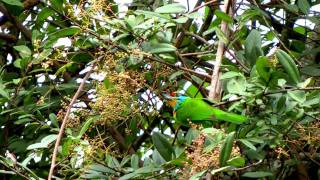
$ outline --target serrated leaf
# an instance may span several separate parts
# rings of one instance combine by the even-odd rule
[[[186,10],[185,6],[179,3],[172,3],[174,4],[170,4],[157,8],[155,11],[156,13],[169,14],[182,13],[186,11]]]

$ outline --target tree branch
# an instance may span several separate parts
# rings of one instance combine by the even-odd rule
[[[219,79],[220,73],[220,68],[224,54],[225,44],[223,41],[224,40],[219,40],[218,48],[217,51],[216,58],[212,75],[211,82],[211,87],[210,89],[208,98],[211,99],[218,99],[218,98],[220,95],[220,83]],[[224,7],[223,12],[227,14],[231,13],[233,12],[229,12],[230,7],[232,3],[232,0],[225,0],[224,3]],[[221,23],[221,31],[224,32],[227,37],[228,37],[228,35],[227,22],[223,21]]]
[[[182,30],[178,35],[177,39],[176,40],[175,47],[178,48],[180,47],[183,41],[185,34],[184,30],[183,32]],[[183,25],[182,29],[188,30],[190,26],[192,23],[193,19],[188,19],[186,23]],[[192,12],[197,11],[197,7],[199,7],[201,5],[202,1],[203,0],[198,0],[195,5],[195,7],[193,11],[190,12]]]
[[[79,95],[84,87],[85,82],[93,71],[96,65],[96,63],[94,62],[91,68],[86,74],[79,86],[68,107],[66,113],[64,117],[58,134],[55,145],[52,157],[50,171],[49,170],[48,180],[51,180],[54,173],[54,169],[56,165],[56,159],[58,151],[58,148],[64,132],[64,129],[68,120],[68,118],[71,112],[71,109],[76,101]],[[104,56],[100,56],[97,60],[98,61],[100,61],[103,57]]]
[[[32,40],[32,36],[31,31],[26,28],[26,27],[22,25],[17,18],[9,13],[5,7],[1,3],[0,5],[0,12],[2,12],[4,16],[6,16],[8,19],[9,20],[13,23],[16,28],[21,31],[21,32],[29,42],[30,41]]]

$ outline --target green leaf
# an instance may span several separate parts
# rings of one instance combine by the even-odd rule
[[[101,117],[99,116],[96,116],[88,118],[82,126],[80,131],[77,137],[78,138],[80,139],[83,135],[89,128],[92,123],[93,122]]]
[[[214,14],[219,18],[228,23],[232,23],[233,21],[233,20],[230,16],[223,12],[219,10],[216,10]]]
[[[302,12],[306,15],[308,15],[309,9],[310,9],[310,5],[307,0],[298,0],[298,4],[297,2],[299,8],[301,11]]]
[[[288,93],[289,97],[290,97],[294,100],[300,103],[304,103],[306,100],[306,95],[304,91],[289,91]]]
[[[27,46],[23,45],[18,45],[20,46],[14,46],[14,50],[15,48],[19,53],[22,58],[30,57],[32,53],[31,51]]]
[[[3,2],[10,5],[16,6],[23,7],[23,3],[19,0],[0,0]]]
[[[152,135],[152,140],[155,147],[159,153],[166,161],[170,161],[174,155],[174,150],[170,143],[169,142],[164,135],[161,134],[157,132],[154,132]]]
[[[53,0],[49,1],[52,3],[52,6],[54,10],[61,12],[63,11],[63,8],[64,0]]]
[[[188,179],[190,180],[200,180],[200,178],[204,175],[207,170],[202,171],[200,172],[195,174]]]
[[[301,69],[301,72],[304,74],[311,76],[320,76],[320,66],[313,65],[311,66],[306,66]]]
[[[166,43],[143,43],[143,47],[142,45],[144,51],[151,53],[157,54],[161,53],[174,52],[176,51],[176,47],[170,44]]]
[[[242,175],[243,177],[256,178],[260,178],[265,177],[272,176],[274,175],[270,172],[261,171],[257,171],[255,172],[247,172]]]
[[[53,126],[59,128],[59,124],[57,118],[57,117],[54,113],[50,113],[49,115],[49,119],[50,119]]]
[[[232,132],[228,134],[222,147],[219,158],[220,167],[222,167],[226,165],[227,160],[229,160],[233,146],[235,136],[235,132]]]
[[[169,80],[170,81],[174,81],[172,80],[178,79],[176,78],[180,76],[185,73],[183,72],[185,71],[178,71],[174,72],[174,73],[170,75]]]
[[[245,139],[239,139],[239,141],[243,143],[245,145],[251,149],[255,151],[257,150],[255,146],[249,141]]]
[[[268,58],[264,56],[261,56],[257,59],[256,64],[256,69],[260,77],[264,79],[264,80],[268,82],[270,77],[270,66]]]
[[[36,21],[39,23],[42,22],[47,19],[47,18],[55,13],[54,10],[53,10],[48,7],[44,7],[41,11],[41,12],[38,13]]]
[[[81,52],[77,53],[69,53],[68,55],[68,59],[70,59],[72,61],[79,63],[86,63],[92,60],[93,59],[92,55],[88,54],[90,53],[84,52]]]
[[[170,15],[155,13],[157,12],[146,11],[140,10],[136,10],[134,13],[138,15],[142,15],[141,14],[149,18],[151,18],[158,17],[163,19],[169,21],[173,18],[170,17]]]
[[[48,35],[48,38],[44,45],[46,48],[51,47],[53,43],[55,43],[58,39],[63,37],[70,36],[74,35],[80,32],[82,30],[78,27],[68,27],[70,28],[65,28],[54,32]]]
[[[54,141],[56,140],[57,136],[56,134],[53,134],[49,135],[43,138],[40,143],[38,143],[32,144],[27,147],[27,150],[37,149],[44,148],[48,148],[48,145]]]
[[[241,93],[245,92],[246,88],[246,84],[245,80],[241,79],[232,79],[227,82],[227,89],[229,93],[238,94],[243,94]]]
[[[238,72],[230,71],[229,72],[223,73],[220,78],[220,80],[228,79],[240,76],[242,76],[242,74]]]
[[[51,55],[51,54],[53,50],[51,49],[45,49],[39,54],[37,54],[37,57],[36,55],[32,62],[35,64],[39,64],[40,63],[44,60],[50,55]]]
[[[226,44],[228,43],[228,39],[224,33],[225,32],[221,32],[223,31],[219,28],[218,27],[214,27],[216,34],[218,37],[218,39],[222,41]]]
[[[190,128],[187,133],[185,139],[186,137],[186,143],[189,145],[191,145],[192,141],[197,138],[198,138],[199,134],[200,134],[199,130],[191,128]]]
[[[297,67],[297,66],[294,61],[287,53],[280,49],[279,48],[276,52],[276,56],[280,63],[283,67],[285,71],[286,71],[290,79],[295,85],[299,83],[301,78],[300,75],[299,71]]]
[[[178,3],[172,3],[174,4],[169,4],[158,8],[154,11],[157,13],[168,14],[183,13],[186,11],[185,5],[184,7],[182,4]]]
[[[9,94],[6,89],[3,83],[2,82],[1,80],[0,83],[0,95],[5,98],[7,99],[11,98],[9,96]]]
[[[135,154],[131,156],[131,167],[134,169],[138,169],[139,167],[139,156]]]
[[[256,61],[259,56],[263,56],[263,52],[261,48],[261,44],[262,45],[260,32],[256,30],[252,30],[248,36],[245,41],[245,55],[246,59],[248,62],[248,64],[252,66],[256,64]]]
[[[227,165],[237,167],[243,167],[245,164],[245,159],[243,157],[239,156],[232,158],[227,161]]]
[[[112,174],[116,172],[115,171],[107,167],[100,164],[93,164],[89,167],[90,169],[91,170],[99,172],[108,173]]]

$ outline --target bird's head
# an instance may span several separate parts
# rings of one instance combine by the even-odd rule
[[[188,97],[186,96],[177,96],[177,93],[176,92],[172,92],[172,93],[169,94],[171,95],[164,94],[164,96],[167,100],[167,104],[175,110],[179,108],[181,103],[185,101]]]

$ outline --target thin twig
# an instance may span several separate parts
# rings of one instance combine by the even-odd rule
[[[205,39],[197,34],[186,31],[185,30],[185,35],[193,36],[195,38],[207,45],[210,45],[210,43]]]
[[[248,73],[250,72],[250,69],[243,64],[234,54],[234,53],[231,52],[230,49],[226,49],[226,50],[229,54],[230,55],[234,58],[234,61],[235,59],[237,63]]]
[[[198,6],[195,8],[190,12],[189,13],[189,14],[193,13],[197,11],[203,7],[211,4],[215,4],[216,5],[220,3],[221,2],[216,0],[213,0],[209,1],[205,3],[202,5]]]
[[[209,51],[195,52],[189,53],[185,53],[179,55],[182,57],[188,56],[192,56],[203,55],[213,53],[213,51],[211,50]]]
[[[54,169],[56,165],[56,159],[58,151],[58,148],[64,132],[64,129],[68,120],[68,118],[71,112],[71,109],[76,101],[84,86],[85,82],[93,71],[96,65],[96,64],[94,61],[91,68],[86,74],[79,86],[68,107],[66,113],[64,117],[58,134],[55,145],[52,157],[50,171],[49,170],[48,180],[51,180],[54,173]],[[103,57],[104,56],[100,56],[97,60],[98,61],[100,61]]]
[[[249,165],[241,168],[236,168],[232,170],[234,171],[240,171],[253,167],[258,165],[262,163],[263,161],[264,160],[259,160],[259,161]]]

